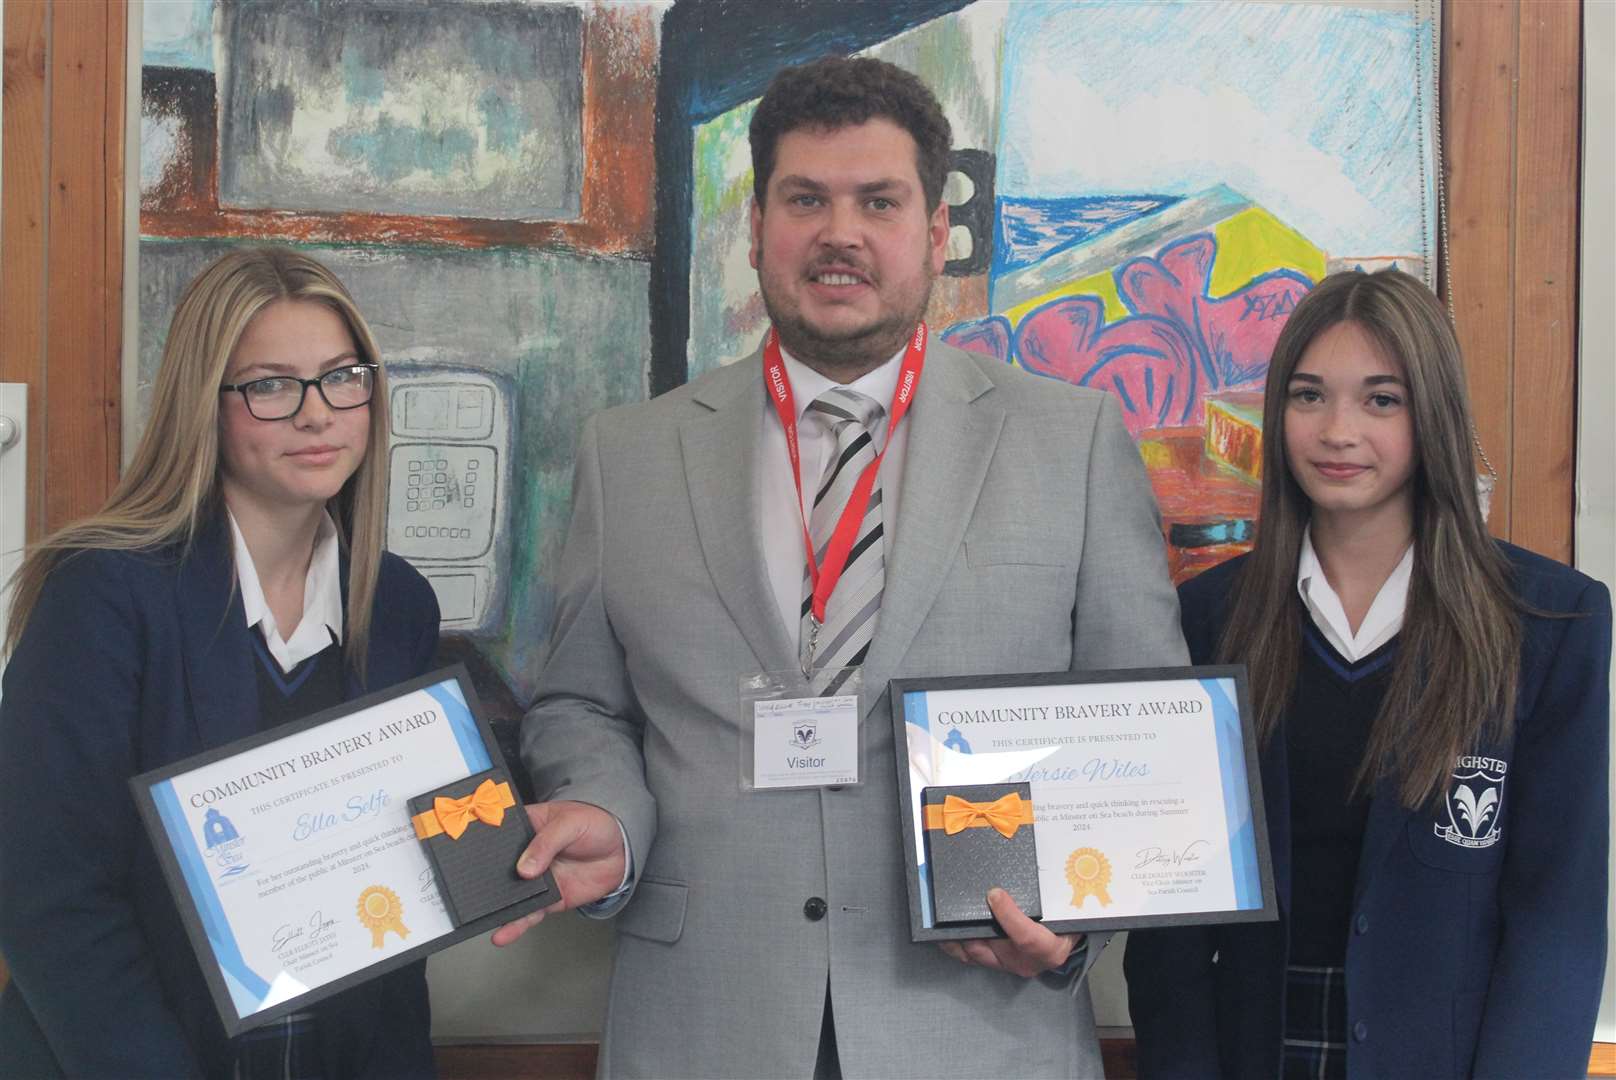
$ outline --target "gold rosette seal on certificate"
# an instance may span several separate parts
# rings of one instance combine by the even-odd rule
[[[381,885],[372,885],[362,891],[356,904],[359,922],[371,931],[373,948],[383,948],[385,933],[390,930],[398,934],[401,939],[407,937],[409,932],[402,920],[402,906],[398,896],[393,890]]]
[[[1111,868],[1107,857],[1095,848],[1083,847],[1072,852],[1066,863],[1065,874],[1068,881],[1073,886],[1072,906],[1080,908],[1088,896],[1096,897],[1102,906],[1109,906],[1111,902],[1107,889],[1111,879]]]

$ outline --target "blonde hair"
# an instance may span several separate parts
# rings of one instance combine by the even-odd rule
[[[1419,280],[1397,270],[1369,274],[1353,270],[1327,276],[1298,303],[1277,340],[1267,376],[1263,420],[1263,488],[1255,546],[1234,587],[1219,650],[1220,661],[1247,663],[1260,740],[1273,738],[1290,703],[1301,663],[1302,617],[1294,583],[1303,534],[1311,515],[1311,502],[1291,473],[1285,457],[1285,410],[1289,380],[1310,343],[1333,326],[1350,321],[1364,330],[1386,356],[1400,362],[1407,385],[1415,448],[1413,569],[1396,661],[1356,779],[1360,790],[1379,778],[1395,781],[1401,802],[1414,808],[1442,794],[1456,757],[1469,752],[1484,736],[1505,737],[1513,725],[1522,634],[1520,605],[1510,585],[1509,563],[1489,534],[1478,502],[1472,453],[1472,425],[1459,346],[1441,303]]]
[[[75,552],[90,549],[138,550],[177,545],[187,551],[202,527],[223,511],[219,482],[219,389],[238,342],[250,322],[270,304],[284,300],[315,302],[343,318],[362,360],[379,365],[369,412],[369,448],[356,471],[327,505],[349,560],[344,651],[350,667],[363,679],[386,522],[388,410],[385,372],[374,338],[346,288],[330,270],[310,256],[284,248],[256,247],[230,251],[208,266],[187,286],[173,314],[153,390],[151,415],[131,461],[106,504],[97,512],[65,527],[31,546],[12,580],[14,590],[2,653],[9,654],[16,646],[52,570]]]

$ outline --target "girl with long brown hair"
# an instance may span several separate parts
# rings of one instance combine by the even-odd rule
[[[174,313],[152,397],[151,416],[132,461],[104,508],[33,546],[13,580],[14,604],[4,643],[9,659],[0,696],[0,945],[13,975],[0,1000],[0,1071],[19,1076],[408,1076],[432,1073],[424,964],[413,964],[237,1039],[227,1039],[127,786],[130,777],[417,675],[429,666],[437,644],[438,604],[423,577],[382,548],[388,487],[386,377],[375,342],[343,284],[317,260],[285,249],[243,249],[221,256],[189,284]]]
[[[1407,273],[1331,274],[1298,304],[1275,346],[1265,391],[1262,505],[1255,549],[1181,587],[1182,622],[1194,662],[1247,664],[1280,910],[1279,922],[1134,933],[1125,959],[1143,1076],[1581,1076],[1586,1070],[1605,952],[1611,610],[1607,589],[1581,573],[1488,536],[1471,458],[1471,424],[1458,345],[1438,298]]]

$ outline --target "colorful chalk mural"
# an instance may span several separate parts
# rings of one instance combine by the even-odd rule
[[[178,293],[196,272],[232,244],[271,242],[297,244],[332,266],[354,293],[389,363],[392,425],[388,545],[425,573],[441,601],[446,659],[466,660],[492,714],[513,723],[532,696],[538,661],[552,618],[555,567],[568,519],[574,441],[587,414],[647,395],[654,114],[661,4],[325,4],[190,0],[143,5],[138,390],[130,408],[139,425]]]
[[[1394,265],[1424,275],[1434,240],[1432,5],[1038,2],[973,4],[865,48],[863,53],[909,64],[936,90],[957,130],[956,143],[989,164],[988,175],[967,171],[947,197],[958,221],[957,194],[991,193],[991,229],[967,240],[982,259],[940,287],[927,316],[948,342],[1048,377],[1113,393],[1145,459],[1161,507],[1173,571],[1178,581],[1249,546],[1258,505],[1262,390],[1269,354],[1288,313],[1312,284],[1335,267]],[[744,198],[751,181],[744,147],[750,100],[699,124],[695,135],[690,334],[692,371],[749,353],[764,319],[744,269]]]
[[[563,5],[517,5],[469,13],[454,5],[419,5],[402,12],[397,5],[382,5],[233,4],[221,6],[220,46],[230,58],[228,77],[220,88],[221,201],[230,206],[301,210],[366,211],[507,219],[570,219],[578,214],[582,169],[582,11]]]
[[[1272,343],[1299,296],[1333,267],[1394,263],[1421,274],[1429,264],[1433,213],[1431,1],[1352,3],[892,0],[878,4],[706,0],[468,4],[171,0],[143,5],[138,382],[128,421],[138,429],[171,309],[185,281],[227,245],[269,241],[307,246],[344,276],[374,328],[393,371],[393,476],[388,541],[431,579],[445,611],[445,657],[467,661],[493,714],[512,722],[529,700],[551,617],[557,558],[566,528],[574,438],[590,411],[663,391],[753,349],[765,320],[746,255],[750,175],[745,128],[757,98],[779,67],[828,53],[868,53],[915,70],[936,91],[955,129],[949,258],[927,315],[946,340],[1040,375],[1113,393],[1149,467],[1178,578],[1239,551],[1251,538],[1260,474],[1260,392]]]

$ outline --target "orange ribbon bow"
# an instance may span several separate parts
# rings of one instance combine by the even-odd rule
[[[1033,804],[1022,799],[1018,793],[1012,792],[990,803],[975,803],[955,795],[947,795],[942,805],[932,804],[925,806],[925,828],[930,829],[942,828],[947,835],[953,835],[971,827],[991,827],[1007,838],[1012,838],[1020,825],[1033,823]]]
[[[505,809],[516,804],[508,783],[485,779],[472,794],[459,798],[436,797],[432,809],[416,815],[412,820],[418,837],[423,840],[443,832],[454,840],[458,840],[474,818],[494,827],[499,827],[502,823]]]

